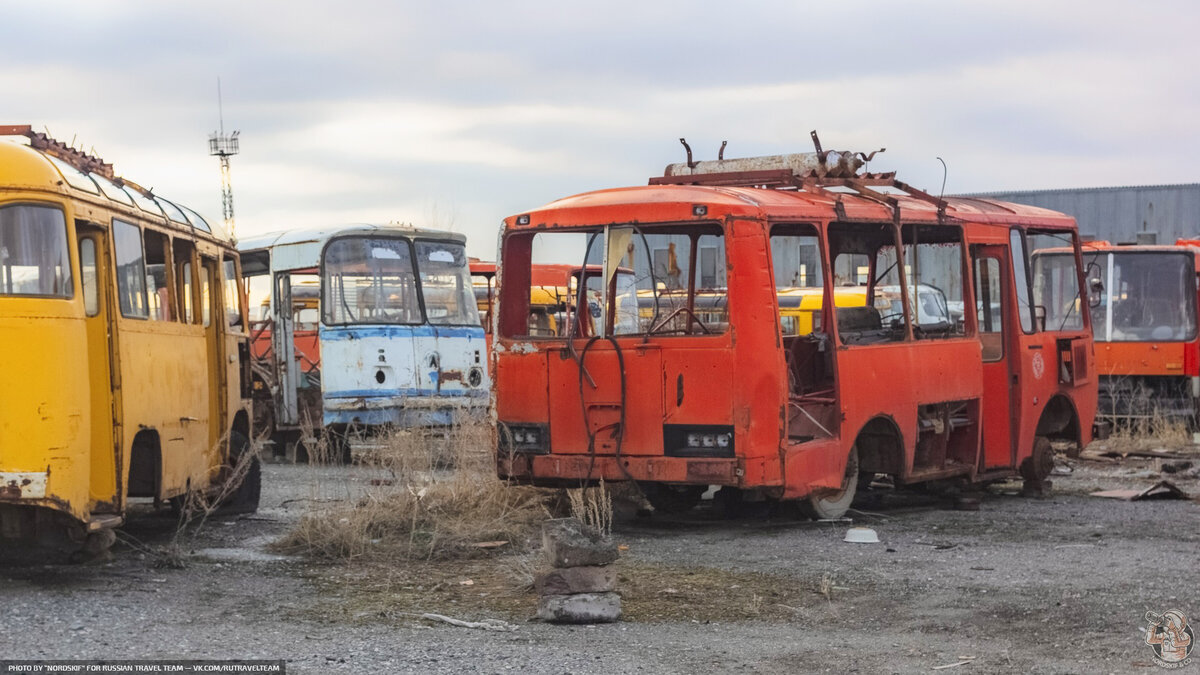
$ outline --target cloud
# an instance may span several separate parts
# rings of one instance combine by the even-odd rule
[[[216,78],[222,77],[227,128],[242,130],[242,154],[233,159],[234,197],[241,232],[360,220],[439,221],[469,234],[473,254],[491,256],[499,219],[575,192],[641,183],[684,154],[676,139],[686,135],[699,157],[712,157],[724,139],[732,156],[808,150],[810,129],[818,129],[827,148],[888,149],[872,166],[929,189],[941,188],[941,156],[949,163],[948,191],[1198,181],[1194,124],[1200,104],[1190,71],[1200,52],[1192,34],[1200,8],[1184,2],[1058,4],[1025,1],[800,4],[787,0],[722,5],[671,0],[654,3],[618,1],[592,5],[535,0],[503,3],[390,2],[154,2],[131,0],[90,4],[45,0],[7,9],[0,54],[7,121],[46,124],[56,136],[96,149],[122,173],[217,220],[220,210],[218,162],[207,155],[206,136],[217,127]]]

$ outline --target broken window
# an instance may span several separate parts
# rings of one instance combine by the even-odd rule
[[[778,225],[771,229],[770,246],[782,336],[806,335],[821,332],[823,323],[824,295],[820,245],[815,228],[809,225]],[[838,296],[839,304],[843,297]]]
[[[182,322],[190,324],[195,323],[192,264],[192,253],[193,247],[191,242],[176,239],[173,243],[173,247],[176,269],[175,274],[179,290],[178,291],[179,318]]]
[[[504,299],[500,304],[502,332],[506,337],[572,336],[652,334],[659,335],[700,335],[725,333],[728,324],[725,243],[722,229],[714,224],[679,225],[615,225],[567,231],[513,234],[506,240],[504,278],[500,286]]]
[[[164,234],[148,229],[144,229],[146,283],[148,303],[148,319],[164,321],[173,319],[172,302],[172,294],[169,287],[167,261],[170,256],[169,238]]]
[[[326,247],[323,259],[323,293],[322,312],[324,322],[330,326],[360,323],[389,324],[415,324],[423,322],[410,243],[407,239],[378,237],[340,237],[332,240]]]
[[[921,339],[962,336],[966,334],[963,301],[963,259],[962,231],[959,227],[928,225],[906,225],[901,229],[905,247],[906,274],[911,308],[909,319],[914,327],[914,338]]]
[[[146,298],[146,284],[145,261],[140,227],[136,225],[113,219],[113,231],[117,269],[118,302],[122,316],[134,318],[147,318],[149,313]]]
[[[1041,329],[1051,331],[1082,330],[1084,326],[1083,314],[1087,311],[1086,299],[1081,297],[1076,261],[1074,255],[1075,234],[1070,231],[1038,231],[1032,230],[1027,233],[1029,248],[1035,262],[1033,270],[1033,301],[1037,315],[1043,322]],[[1071,251],[1071,255],[1047,257],[1037,255],[1039,251],[1065,248]]]
[[[986,362],[1000,361],[1004,356],[1003,326],[1004,321],[1002,284],[1000,260],[993,257],[976,257],[975,262],[975,291],[978,332],[982,347],[982,359]]]
[[[241,294],[239,290],[235,260],[226,257],[222,264],[224,276],[224,286],[223,293],[224,304],[228,325],[232,327],[240,327],[242,322],[241,305]]]
[[[1017,299],[1017,307],[1022,330],[1026,333],[1034,333],[1033,306],[1030,295],[1028,268],[1028,256],[1023,235],[1019,229],[1013,228],[1010,233],[1010,245],[1013,270],[1013,278]]]
[[[417,241],[415,245],[423,299],[427,318],[430,323],[442,325],[479,325],[477,304],[471,282],[468,262],[464,246],[457,242]]]
[[[0,295],[18,295],[68,298],[73,295],[72,281],[66,234],[66,224],[62,210],[54,207],[26,204],[0,207]]]
[[[896,228],[889,224],[853,223],[833,223],[829,229],[829,248],[834,270],[862,281],[856,284],[846,284],[845,276],[840,276],[838,293],[858,292],[862,298],[862,304],[843,306],[839,301],[834,308],[840,342],[846,345],[901,341],[908,335],[908,314],[905,310],[905,291],[902,287],[901,263],[902,253],[898,247]],[[841,287],[856,291],[840,291]]]

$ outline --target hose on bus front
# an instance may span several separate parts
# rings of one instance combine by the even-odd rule
[[[588,438],[589,466],[580,488],[585,487],[591,481],[596,461],[596,438],[601,428],[593,430],[589,419],[587,403],[584,398],[584,361],[588,352],[597,341],[604,340],[612,344],[617,360],[620,378],[620,410],[615,438],[614,454],[617,464],[628,481],[638,484],[622,461],[621,453],[626,425],[627,383],[623,351],[616,339],[612,336],[593,336],[585,344],[578,357],[579,372],[578,385],[583,425]]]

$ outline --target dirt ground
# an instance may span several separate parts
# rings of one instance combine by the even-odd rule
[[[144,514],[126,526],[110,560],[75,566],[6,562],[0,569],[0,653],[5,658],[284,658],[291,673],[505,672],[548,673],[743,672],[1156,673],[1142,634],[1145,612],[1172,609],[1200,618],[1199,509],[1194,501],[1124,501],[1087,496],[1096,489],[1142,487],[1167,477],[1191,495],[1200,495],[1200,479],[1160,472],[1161,460],[1128,458],[1119,461],[1061,461],[1051,497],[1019,497],[1017,484],[992,486],[977,511],[951,510],[945,501],[923,495],[890,495],[850,513],[854,522],[815,523],[759,512],[728,520],[705,507],[684,518],[639,517],[631,511],[619,513],[613,535],[624,547],[619,574],[626,620],[614,625],[566,627],[532,622],[537,600],[521,586],[532,564],[528,556],[496,554],[461,563],[316,563],[270,553],[269,545],[313,502],[350,498],[373,477],[362,469],[267,465],[262,508],[257,515],[208,520],[201,528],[176,535],[176,522],[166,515]],[[426,611],[466,620],[500,619],[511,625],[504,632],[466,629],[420,619]],[[843,543],[849,525],[873,526],[880,544]],[[182,555],[170,559],[156,552],[178,542]]]

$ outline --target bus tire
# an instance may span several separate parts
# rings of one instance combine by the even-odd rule
[[[242,462],[248,462],[240,481],[228,494],[222,505],[222,510],[226,513],[252,513],[258,510],[261,494],[262,471],[260,458],[252,450],[249,440],[241,432],[231,431],[229,442],[230,446],[229,463],[236,470]]]
[[[639,484],[640,489],[655,511],[665,514],[681,514],[693,509],[698,503],[709,486],[703,485],[675,485],[660,483],[647,482]]]
[[[847,458],[845,471],[840,489],[834,492],[811,493],[800,505],[801,510],[812,519],[816,520],[840,518],[847,512],[856,496],[860,480],[859,463],[857,445],[853,445]]]
[[[1046,436],[1037,436],[1034,441],[1031,456],[1020,465],[1020,474],[1025,481],[1035,483],[1043,481],[1049,477],[1054,467],[1054,450],[1051,441]]]

